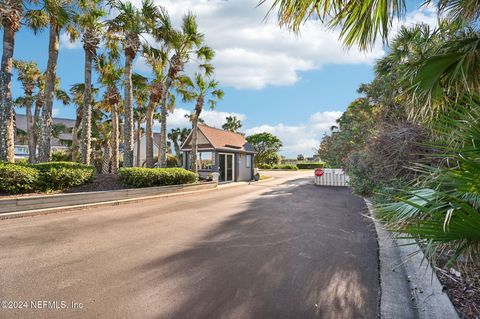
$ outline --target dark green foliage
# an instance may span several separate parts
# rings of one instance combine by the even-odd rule
[[[273,164],[272,169],[281,169],[294,170],[298,170],[297,166],[294,164],[277,164],[279,165],[274,165]]]
[[[198,178],[196,174],[182,168],[143,168],[136,167],[132,168],[123,168],[119,169],[119,174],[122,182],[131,187],[147,187],[169,185],[188,184],[196,182]]]
[[[297,163],[296,165],[298,169],[312,169],[321,168],[325,167],[325,163],[321,162],[317,162],[319,163]]]
[[[67,152],[57,151],[56,152],[52,152],[51,157],[53,162],[67,162],[71,160],[71,154]]]
[[[268,164],[261,163],[256,166],[260,169],[272,169],[272,165]]]
[[[298,170],[297,166],[293,164],[279,164],[275,165],[265,164],[259,164],[256,166],[260,169],[279,169],[294,170]]]
[[[29,164],[25,163],[15,164],[0,164],[0,191],[11,193],[21,193],[39,191],[59,190],[81,185],[91,180],[94,175],[94,168],[86,165],[70,162],[47,162],[49,163]]]
[[[174,156],[170,154],[167,154],[167,167],[173,167],[171,168],[175,167],[178,167],[177,158]]]
[[[22,165],[13,164],[7,163],[0,163],[0,192],[11,193],[23,193],[35,191],[38,187],[38,171],[34,168]]]
[[[255,158],[257,164],[268,164],[272,165],[279,164],[281,159],[278,153],[282,145],[282,143],[280,139],[272,134],[271,133],[263,132],[264,133],[259,133],[246,137],[247,140],[255,149],[258,152]]]
[[[70,188],[72,187],[81,185],[93,179],[95,171],[95,169],[91,166],[86,165],[73,162],[50,162],[46,163],[42,163],[34,164],[31,166],[39,171],[39,181],[40,187],[44,190],[54,190]]]
[[[443,160],[444,165],[438,166],[423,165],[417,164],[411,168],[421,173],[423,178],[415,185],[411,187],[405,187],[389,204],[379,205],[378,209],[381,215],[392,230],[400,233],[412,235],[419,240],[425,243],[427,255],[434,258],[437,252],[445,251],[445,247],[454,251],[451,262],[461,255],[478,261],[480,254],[480,118],[480,103],[473,101],[465,101],[466,106],[459,111],[452,111],[440,119],[439,123],[435,129],[441,141],[431,145],[432,149],[439,151],[435,158]]]

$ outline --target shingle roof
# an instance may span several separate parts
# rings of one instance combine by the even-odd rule
[[[248,143],[244,136],[240,134],[211,127],[204,125],[198,125],[198,129],[202,132],[215,149],[219,150],[223,150],[242,151],[252,153],[256,153],[256,151],[252,145]]]

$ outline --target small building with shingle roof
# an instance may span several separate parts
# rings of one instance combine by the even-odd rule
[[[220,173],[219,182],[249,181],[254,178],[254,158],[257,152],[251,144],[250,145],[242,134],[227,131],[203,125],[198,125],[197,144],[198,151],[197,162],[198,171],[201,177],[206,177],[212,173],[216,172]],[[189,169],[192,165],[191,161],[192,141],[192,133],[189,134],[181,149],[183,154],[183,167]]]

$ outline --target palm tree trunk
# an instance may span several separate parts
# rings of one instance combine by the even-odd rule
[[[14,162],[14,108],[11,93],[11,77],[13,58],[15,39],[15,30],[7,26],[5,26],[3,30],[3,49],[0,76],[0,162],[3,161]]]
[[[31,92],[26,95],[26,109],[27,131],[28,146],[29,152],[29,162],[31,163],[35,163],[36,148],[35,143],[34,121],[32,113],[32,103],[33,101]]]
[[[119,164],[119,127],[118,118],[117,105],[112,105],[111,115],[112,117],[112,123],[111,146],[111,173],[116,174],[118,170]]]
[[[137,139],[136,160],[136,165],[134,166],[140,167],[141,165],[141,158],[140,160],[141,154],[141,140],[142,136],[141,131],[141,125],[140,121],[137,121],[137,136],[136,141]]]
[[[93,52],[89,49],[85,49],[85,77],[84,100],[82,122],[82,145],[81,149],[82,159],[82,163],[88,165],[90,164],[91,142],[91,114],[92,110],[91,101],[92,101],[91,94],[92,63],[93,57]]]
[[[197,132],[198,124],[198,116],[195,114],[194,118],[192,120],[192,138],[191,142],[192,148],[190,168],[194,173],[198,173],[197,162],[197,142],[198,130]]]
[[[153,124],[154,110],[155,106],[151,104],[154,104],[150,102],[149,103],[148,107],[147,105],[146,116],[146,167],[150,167],[149,168],[153,167]]]
[[[39,126],[41,121],[40,114],[43,107],[43,98],[42,94],[38,94],[37,99],[35,103],[35,106],[33,118],[33,136],[34,142],[35,156],[34,160],[36,163],[37,159],[37,146],[39,138],[40,133],[39,130]]]
[[[126,54],[125,69],[125,97],[124,120],[124,161],[123,163],[124,167],[133,167],[133,138],[134,134],[133,125],[133,102],[132,79],[132,62],[133,58],[128,54]]]
[[[102,167],[102,174],[108,174],[109,172],[110,163],[111,151],[110,143],[106,143],[108,144],[103,147]]]
[[[41,128],[39,156],[39,162],[46,162],[50,160],[51,156],[51,144],[52,122],[52,114],[56,77],[56,71],[59,47],[59,26],[55,23],[51,23],[50,27],[49,44],[49,54],[47,66],[44,99],[45,97],[45,103],[43,109],[43,116]]]
[[[81,123],[81,120],[77,118],[73,128],[72,131],[72,137],[71,156],[71,160],[73,161],[77,161],[78,159],[78,130]]]
[[[161,115],[160,122],[161,126],[160,131],[159,156],[158,160],[160,164],[160,167],[167,167],[167,127],[166,129],[168,112],[167,107],[167,101],[168,93],[172,85],[173,81],[169,76],[165,84],[165,87],[163,91],[161,102]]]

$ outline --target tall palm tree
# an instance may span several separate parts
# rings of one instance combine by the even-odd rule
[[[124,120],[124,167],[133,167],[133,134],[134,130],[133,123],[133,102],[132,79],[132,64],[141,46],[141,34],[152,30],[155,25],[156,20],[160,14],[158,9],[151,0],[143,0],[140,9],[135,8],[131,2],[110,1],[111,6],[118,11],[118,15],[109,22],[109,29],[113,32],[119,33],[122,37],[122,42],[125,58],[124,81],[125,97]]]
[[[406,0],[386,0],[382,1],[372,0],[334,0],[330,1],[322,0],[308,0],[304,1],[292,0],[274,0],[269,11],[277,10],[279,24],[298,32],[300,28],[308,19],[314,17],[332,28],[340,29],[340,36],[347,47],[357,44],[363,49],[371,48],[379,35],[386,42],[393,22],[397,18],[406,16]],[[460,20],[471,23],[478,22],[480,15],[480,1],[474,1],[440,0],[442,1],[425,0],[422,5],[434,3],[438,6],[439,15],[444,15],[451,20]],[[268,0],[261,0],[260,4],[264,4]]]
[[[76,107],[76,118],[74,126],[72,129],[72,140],[71,151],[72,161],[78,161],[78,147],[79,149],[78,141],[78,137],[80,129],[80,125],[82,125],[81,132],[83,137],[83,130],[85,129],[82,124],[84,119],[84,110],[85,96],[86,92],[84,83],[75,83],[70,89],[70,93],[72,100]],[[100,90],[92,86],[89,91],[93,93],[91,96],[91,100],[90,104],[93,105],[95,100],[94,98],[95,94]],[[82,139],[82,145],[86,141]],[[91,117],[91,111],[90,113],[90,119]],[[89,125],[91,128],[91,123]]]
[[[82,34],[82,39],[85,56],[85,65],[84,69],[85,77],[84,87],[85,91],[82,112],[82,133],[81,156],[82,163],[86,164],[90,164],[91,152],[91,125],[92,103],[92,78],[93,60],[95,56],[99,45],[104,24],[101,20],[106,14],[105,10],[101,9],[102,1],[98,0],[85,0],[77,2],[80,10],[73,20],[77,24],[79,30]]]
[[[164,93],[166,74],[166,70],[168,59],[168,47],[164,46],[160,49],[149,47],[144,47],[143,52],[144,57],[148,65],[151,67],[154,77],[149,84],[149,99],[146,111],[146,119],[145,117],[146,125],[146,162],[145,160],[146,167],[154,167],[153,156],[153,123],[155,112]]]
[[[142,125],[145,120],[146,116],[147,103],[148,99],[149,91],[148,79],[138,74],[133,74],[132,78],[134,101],[135,99],[136,106],[134,110],[134,122],[136,122],[137,126],[135,131],[136,135],[136,159],[135,166],[139,167],[142,164],[140,160],[141,156],[141,142],[142,134],[143,130]]]
[[[36,63],[32,61],[26,61],[14,60],[13,63],[14,68],[18,71],[18,79],[22,84],[24,91],[25,96],[22,99],[23,103],[21,104],[26,108],[27,130],[27,136],[29,152],[29,162],[34,164],[35,160],[36,150],[34,131],[35,125],[32,111],[32,107],[34,100],[33,94],[37,85],[38,81],[42,75]]]
[[[211,74],[213,68],[208,62],[213,58],[214,54],[213,50],[207,46],[203,46],[204,42],[204,35],[198,31],[198,27],[195,15],[190,13],[185,15],[182,21],[182,27],[180,31],[174,31],[169,33],[167,37],[161,35],[154,34],[156,37],[168,42],[173,54],[169,60],[169,67],[164,89],[164,93],[160,104],[161,110],[160,153],[159,163],[161,167],[166,167],[167,161],[167,135],[166,126],[168,111],[167,94],[171,89],[183,70],[185,64],[194,56],[201,62],[200,66],[204,69],[206,74]],[[168,17],[163,19],[168,20]]]
[[[235,116],[227,116],[226,119],[226,123],[222,125],[222,129],[232,132],[237,132],[242,126],[241,121]]]
[[[47,15],[50,29],[49,34],[49,49],[45,83],[44,104],[42,114],[42,118],[40,140],[38,159],[42,162],[50,161],[51,153],[52,113],[55,94],[56,76],[56,71],[59,48],[59,38],[61,30],[68,27],[72,19],[74,12],[73,0],[47,0],[43,2],[44,6],[40,10],[42,14]]]
[[[197,146],[198,124],[198,119],[203,109],[206,99],[210,109],[214,109],[216,102],[224,97],[224,91],[218,88],[218,82],[201,74],[196,73],[193,80],[188,77],[183,77],[181,80],[182,85],[180,91],[183,97],[184,101],[195,101],[195,107],[192,119],[192,165],[191,170],[197,174]]]
[[[181,166],[182,165],[182,161],[181,146],[184,142],[190,133],[192,129],[185,128],[179,129],[181,128],[177,128],[175,129],[171,129],[170,133],[168,133],[168,139],[172,142],[175,152],[177,162],[177,166]]]
[[[118,51],[114,41],[108,41],[109,47],[108,55],[104,54],[100,55],[96,63],[96,69],[100,76],[100,83],[106,88],[100,106],[107,111],[111,113],[111,122],[112,130],[110,146],[111,145],[111,173],[117,173],[119,165],[119,119],[118,115],[121,102],[121,96],[118,88],[123,73],[123,69],[118,67]]]
[[[14,0],[5,0],[0,3],[0,22],[3,29],[3,49],[0,73],[0,161],[5,161],[14,162],[14,107],[11,92],[11,76],[16,32],[20,29],[22,15],[24,10],[22,1]]]

